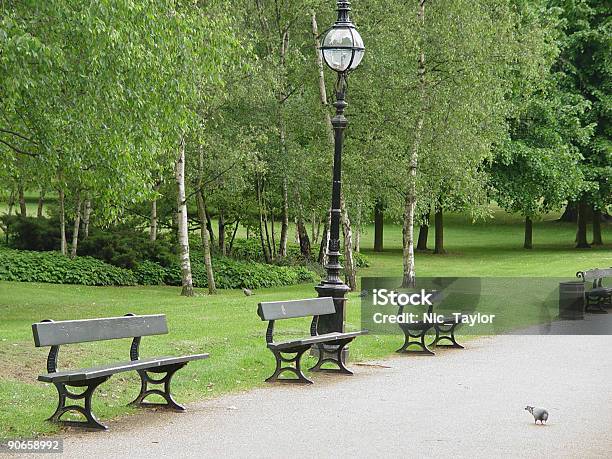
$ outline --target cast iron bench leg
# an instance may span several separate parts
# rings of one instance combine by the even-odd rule
[[[309,371],[316,371],[336,373],[340,373],[349,375],[353,375],[353,372],[347,368],[342,360],[342,354],[344,347],[354,339],[351,338],[347,339],[335,341],[330,344],[321,343],[317,345],[319,353],[319,360]],[[340,368],[320,368],[323,364],[328,362],[336,365]]]
[[[405,341],[401,348],[396,351],[397,353],[401,353],[419,355],[435,355],[435,353],[428,348],[425,341],[427,329],[422,330],[420,334],[412,334],[409,329],[403,329],[405,336]],[[407,349],[411,346],[416,346],[421,350],[411,350]],[[411,338],[413,338],[418,341],[411,341]]]
[[[604,306],[607,298],[610,302],[610,297],[597,297],[593,303],[593,298],[587,294],[586,300],[585,311],[586,312],[594,314],[606,314],[607,312]]]
[[[312,384],[313,382],[305,377],[301,369],[301,356],[312,347],[309,345],[304,345],[293,348],[282,350],[270,349],[274,355],[276,360],[276,368],[274,373],[264,381],[268,382],[300,383],[303,384]],[[280,374],[286,371],[289,371],[297,376],[297,379],[293,378],[279,378]],[[294,363],[296,367],[288,366],[283,367],[283,362],[288,363]],[[293,357],[289,358],[283,356],[282,354],[297,354]]]
[[[456,322],[449,324],[440,324],[435,327],[436,337],[432,344],[437,347],[456,348],[461,349],[465,348],[457,342],[454,333],[458,323]],[[439,344],[440,340],[445,340],[450,341],[451,344]]]
[[[176,371],[185,366],[187,362],[178,364],[162,366],[148,370],[139,370],[137,371],[141,379],[141,389],[139,395],[129,404],[141,407],[165,407],[179,411],[185,411],[184,407],[176,402],[173,398],[170,391],[170,386],[171,380]],[[158,395],[165,399],[166,403],[158,403],[144,402],[144,398],[154,394]],[[167,373],[162,379],[155,379],[147,373]],[[164,390],[154,389],[148,389],[149,384],[155,385],[164,384]]]
[[[58,392],[59,399],[57,408],[55,412],[48,420],[49,421],[76,427],[82,427],[99,430],[106,430],[108,427],[100,423],[93,414],[91,408],[91,401],[93,393],[98,386],[110,378],[110,376],[103,377],[81,382],[66,383],[60,382],[54,384]],[[70,421],[60,420],[63,414],[71,411],[81,413],[86,419],[86,421]],[[77,400],[84,399],[84,406],[82,407],[74,404],[70,405],[66,405],[66,399]],[[76,387],[86,387],[83,393],[77,394],[69,391],[67,386]]]

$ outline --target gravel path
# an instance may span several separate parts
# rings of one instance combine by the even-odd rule
[[[612,336],[499,336],[469,342],[466,350],[443,350],[434,357],[400,356],[368,365],[352,365],[356,374],[352,378],[315,374],[313,386],[277,385],[189,405],[186,413],[151,412],[110,422],[108,432],[70,434],[65,438],[64,457],[267,457],[491,457],[612,457]],[[546,407],[550,414],[548,425],[536,426],[524,408],[526,404]]]

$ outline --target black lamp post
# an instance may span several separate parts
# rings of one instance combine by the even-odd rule
[[[347,84],[346,79],[348,73],[356,68],[362,60],[365,50],[362,39],[349,18],[350,2],[337,0],[338,17],[335,23],[325,34],[321,48],[323,59],[328,66],[337,73],[336,94],[336,114],[331,121],[334,130],[335,148],[334,155],[330,235],[327,250],[328,261],[325,267],[327,276],[315,287],[320,297],[333,297],[336,309],[336,313],[332,315],[321,316],[318,327],[320,333],[343,332],[344,326],[346,294],[350,289],[341,279],[340,274],[342,267],[339,262],[340,250],[341,186],[341,162],[343,143],[343,134],[347,124],[347,120],[344,115],[344,111],[347,106],[345,95]]]

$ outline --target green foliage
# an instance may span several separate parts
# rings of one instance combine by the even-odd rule
[[[136,284],[136,279],[132,271],[112,266],[92,257],[79,257],[75,259],[70,259],[57,252],[44,252],[22,251],[7,249],[0,249],[0,280],[27,282],[39,282],[107,286],[124,286]]]
[[[148,235],[140,231],[125,227],[103,230],[95,229],[87,238],[79,243],[79,254],[99,258],[112,265],[132,269],[144,261],[150,261],[158,263],[163,266],[170,266],[176,260],[171,242],[164,238],[159,238],[155,241],[150,241]]]
[[[136,280],[139,285],[164,285],[167,275],[167,269],[155,262],[147,260],[140,262],[134,267],[133,272]]]
[[[23,217],[17,215],[9,216],[0,217],[8,237],[8,246],[15,249],[41,251],[58,250],[60,246],[60,231],[59,220],[54,219]]]
[[[252,261],[241,261],[228,258],[214,258],[213,265],[216,287],[222,289],[232,289],[245,287],[254,289],[261,288],[287,286],[307,282],[314,282],[319,279],[316,274],[304,267],[283,266],[269,265]],[[197,258],[192,261],[192,274],[195,287],[207,287],[206,269],[203,260]],[[175,265],[166,269],[165,283],[171,285],[181,285],[181,274],[179,265]]]

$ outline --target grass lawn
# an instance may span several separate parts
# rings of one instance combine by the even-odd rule
[[[164,313],[168,318],[170,335],[142,338],[141,356],[149,356],[209,352],[211,359],[191,363],[177,374],[173,381],[175,395],[178,402],[186,402],[262,385],[273,369],[273,357],[264,344],[265,325],[255,314],[257,302],[315,296],[312,284],[279,289],[259,289],[254,297],[245,297],[241,291],[222,291],[212,298],[200,290],[195,298],[181,298],[177,287],[127,287],[121,288],[0,282],[0,438],[54,433],[57,427],[44,421],[54,410],[57,396],[53,386],[35,381],[37,375],[44,371],[48,348],[34,348],[30,324],[46,318],[58,320],[123,315],[129,311],[137,314]],[[449,215],[446,219],[446,255],[417,254],[417,274],[421,276],[548,276],[572,278],[577,270],[600,266],[612,266],[612,252],[606,247],[587,250],[573,249],[574,226],[552,222],[553,216],[535,224],[534,233],[535,250],[522,250],[522,222],[499,212],[493,222],[471,224],[464,217]],[[138,394],[139,377],[133,372],[114,376],[94,394],[94,410],[102,421],[134,411],[125,405]],[[359,276],[402,276],[401,228],[388,224],[385,228],[385,251],[379,254],[372,251],[373,228],[368,228],[362,237],[364,250],[371,260],[371,267],[362,270]],[[120,359],[129,359],[129,340],[120,340],[62,347],[59,358],[60,367],[85,366]],[[401,344],[398,336],[367,336],[359,339],[351,346],[351,360],[364,360],[387,356]],[[350,294],[347,330],[358,328],[360,321],[357,294]],[[285,335],[302,335],[309,328],[305,322],[279,328]],[[604,226],[604,243],[610,236],[609,228]]]

